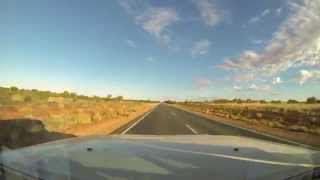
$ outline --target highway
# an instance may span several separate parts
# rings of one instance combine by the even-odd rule
[[[162,103],[156,107],[152,110],[142,116],[120,128],[114,131],[112,134],[124,134],[147,135],[189,135],[193,134],[196,135],[200,134],[219,135],[246,136],[247,137],[256,138],[269,141],[288,144],[297,145],[296,143],[275,137],[238,127],[232,126],[197,115],[166,104]]]

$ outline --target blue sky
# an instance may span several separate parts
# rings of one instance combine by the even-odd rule
[[[5,0],[0,2],[0,86],[17,86],[23,88],[57,91],[69,90],[82,94],[104,96],[108,94],[124,96],[128,98],[163,99],[197,99],[203,97],[273,99],[286,99],[290,98],[303,99],[309,96],[320,96],[320,2],[312,0],[262,0],[258,1],[240,0],[170,0],[152,1],[130,0],[93,0],[89,1],[83,0],[58,1],[44,0],[31,0],[25,1]]]

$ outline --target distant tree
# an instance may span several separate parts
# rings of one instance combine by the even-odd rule
[[[110,94],[109,93],[106,97],[102,98],[104,101],[108,101],[112,100],[112,95]]]
[[[227,103],[231,101],[227,99],[218,99],[213,101],[215,102],[213,103]]]
[[[299,101],[292,99],[290,99],[286,102],[289,104],[299,103]]]
[[[10,91],[13,92],[19,91],[18,90],[18,88],[14,86],[12,86],[11,88],[10,86]]]
[[[34,92],[38,92],[38,90],[37,89],[33,89],[30,91]]]
[[[177,102],[170,100],[166,100],[165,103],[170,104],[175,104]]]
[[[90,97],[83,95],[77,96],[81,99],[88,99]]]
[[[275,104],[279,104],[283,102],[280,100],[272,100],[271,103]]]
[[[235,103],[240,103],[238,104],[245,102],[241,99],[235,98],[231,100],[231,101]]]
[[[312,104],[317,103],[317,101],[316,97],[308,97],[306,101],[307,103]]]
[[[47,100],[50,95],[51,94],[46,91],[38,91],[38,93],[37,93],[39,98],[42,100]]]
[[[247,99],[246,102],[248,103],[252,103],[257,102],[251,99]]]
[[[119,101],[123,100],[123,96],[118,96],[112,99]]]
[[[100,98],[100,97],[95,95],[91,98],[94,100],[99,100]]]
[[[68,97],[70,93],[68,91],[64,91],[62,94],[63,97]]]
[[[73,92],[68,95],[72,97],[75,98],[77,97],[77,94],[74,92]]]
[[[268,102],[265,100],[260,100],[259,102],[262,104],[266,104]]]

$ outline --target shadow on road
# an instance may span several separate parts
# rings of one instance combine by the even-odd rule
[[[10,119],[8,120],[0,120],[0,150],[5,147],[12,149],[38,144],[51,141],[68,138],[75,137],[74,135],[66,134],[55,132],[49,132],[45,127],[45,126],[41,120],[29,119]]]

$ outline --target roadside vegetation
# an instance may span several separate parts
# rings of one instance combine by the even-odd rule
[[[250,124],[262,125],[270,127],[283,129],[291,131],[308,133],[318,135],[320,135],[320,100],[314,97],[309,97],[303,102],[291,99],[285,102],[280,100],[274,101],[256,100],[246,99],[248,100],[236,99],[230,100],[224,99],[202,102],[169,102],[172,104],[176,104],[181,107],[187,108],[187,109],[205,114],[230,119],[236,121],[244,121]]]
[[[13,143],[17,144],[14,147],[34,144],[51,140],[52,137],[42,138],[33,136],[40,132],[54,133],[55,136],[60,133],[59,137],[64,138],[63,134],[75,136],[80,136],[98,134],[107,134],[132,120],[150,109],[157,103],[156,101],[134,100],[125,100],[122,96],[112,97],[112,94],[105,97],[97,97],[99,96],[90,97],[66,91],[62,93],[58,93],[46,91],[19,89],[15,87],[8,88],[0,87],[0,145],[6,144],[8,148]]]

